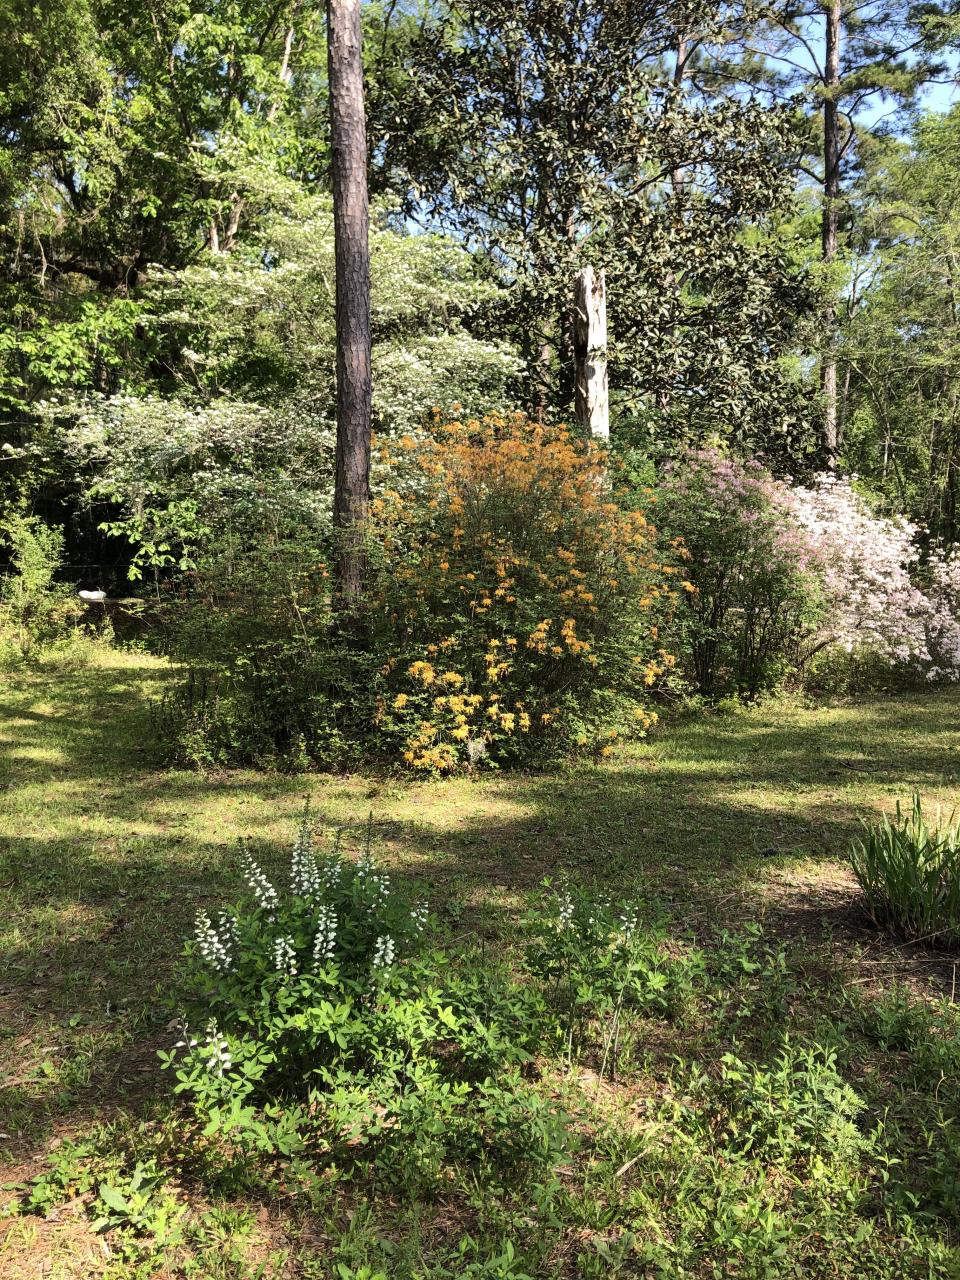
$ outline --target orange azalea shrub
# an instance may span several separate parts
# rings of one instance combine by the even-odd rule
[[[377,736],[392,742],[408,767],[445,772],[470,761],[515,762],[574,746],[607,755],[618,735],[645,731],[655,718],[644,696],[674,660],[660,645],[660,627],[676,596],[674,567],[663,562],[655,530],[644,512],[627,507],[607,452],[559,427],[546,427],[519,415],[463,423],[435,421],[430,433],[378,445],[379,496],[373,502],[371,544],[382,563],[370,597],[370,617],[382,619],[384,652],[375,713]]]

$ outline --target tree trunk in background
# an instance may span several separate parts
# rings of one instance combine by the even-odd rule
[[[685,34],[679,33],[677,39],[673,80],[674,85],[678,90],[682,90],[687,67],[688,53],[688,42]],[[674,168],[671,174],[671,181],[674,193],[678,196],[683,194],[684,186],[684,174],[682,168]]]
[[[575,390],[575,410],[578,423],[596,438],[609,440],[609,414],[605,277],[603,271],[596,277],[591,267],[585,267],[578,274],[576,280],[574,319],[574,346],[576,377]]]
[[[336,575],[341,606],[348,610],[358,602],[364,584],[363,525],[368,513],[371,436],[372,371],[371,366],[369,216],[361,35],[361,0],[327,0],[328,60],[336,262],[337,406],[337,431],[334,524],[340,538]]]
[[[823,107],[824,163],[822,226],[822,260],[827,265],[835,259],[838,239],[838,200],[840,188],[840,151],[838,106],[836,96],[839,85],[839,63],[841,32],[841,0],[831,0],[825,11],[826,28],[824,80],[825,94]],[[837,315],[835,307],[831,301],[825,308],[823,316],[825,344],[821,367],[821,383],[824,406],[824,432],[823,443],[826,466],[832,471],[835,467],[838,453],[837,366],[834,350]]]

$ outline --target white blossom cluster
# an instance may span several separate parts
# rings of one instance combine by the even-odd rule
[[[175,1044],[175,1049],[184,1049],[189,1052],[198,1049],[208,1071],[220,1076],[234,1064],[227,1040],[220,1034],[215,1018],[207,1024],[205,1039],[201,1041],[190,1033],[189,1029],[184,1023],[181,1033],[181,1038]]]
[[[929,662],[924,621],[930,604],[913,580],[918,560],[918,528],[903,518],[876,517],[848,480],[822,475],[810,488],[798,487],[793,490],[794,515],[816,555],[827,606],[825,637],[849,652],[862,645],[874,649],[891,663]]]
[[[388,935],[377,937],[374,950],[373,965],[374,971],[387,969],[393,964],[395,957],[395,941]]]
[[[295,976],[298,971],[298,966],[296,952],[292,938],[282,935],[275,940],[273,948],[274,965],[277,971],[285,973],[290,976]]]
[[[330,891],[339,887],[342,878],[343,864],[339,854],[335,853],[324,859],[318,870],[319,880],[325,891]]]
[[[385,904],[389,896],[390,886],[389,877],[377,869],[372,855],[368,852],[359,859],[357,866],[357,881],[361,888],[371,899],[370,910]]]
[[[568,893],[557,897],[558,915],[558,925],[561,930],[565,930],[570,928],[572,924],[574,913],[574,904],[572,899]]]
[[[336,912],[330,906],[323,906],[318,910],[316,925],[316,931],[313,949],[313,968],[317,969],[334,956],[338,923]]]
[[[208,1071],[219,1076],[232,1067],[233,1062],[228,1043],[219,1031],[215,1020],[211,1020],[208,1024],[206,1037],[201,1052]]]
[[[279,904],[279,898],[276,890],[248,849],[244,848],[241,852],[241,860],[244,878],[248,886],[253,893],[259,907],[268,913],[269,917],[273,919]]]
[[[309,828],[306,821],[302,825],[292,853],[291,870],[291,889],[293,894],[309,901],[313,901],[321,895],[323,884],[320,868],[318,865]]]
[[[235,919],[221,912],[219,928],[213,925],[207,912],[200,910],[196,915],[195,936],[199,952],[205,961],[217,972],[229,972],[233,967],[233,951],[237,940]]]
[[[416,934],[418,935],[422,934],[426,926],[428,917],[428,903],[424,901],[414,906],[410,913],[411,924]]]
[[[626,941],[630,941],[638,926],[639,914],[637,908],[628,908],[620,915],[620,932]]]

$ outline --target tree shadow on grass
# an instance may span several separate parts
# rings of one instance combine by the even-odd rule
[[[848,953],[867,943],[850,910],[850,886],[817,882],[856,831],[858,817],[918,788],[932,797],[958,801],[960,697],[955,692],[814,713],[790,710],[684,720],[611,765],[561,773],[419,783],[370,777],[285,777],[236,771],[213,777],[160,770],[150,705],[160,678],[155,667],[127,666],[14,683],[0,711],[0,885],[7,923],[0,933],[0,1056],[8,1097],[0,1096],[0,1127],[13,1154],[38,1148],[53,1129],[122,1107],[141,1109],[170,1093],[154,1053],[171,1038],[164,996],[174,990],[177,954],[198,908],[231,900],[239,888],[235,837],[250,835],[267,869],[281,875],[305,795],[310,794],[317,824],[345,828],[348,850],[363,846],[369,817],[374,845],[396,876],[424,888],[456,936],[515,941],[517,916],[545,876],[581,878],[614,895],[641,893],[655,900],[677,932],[703,935],[765,915],[780,932],[812,941],[846,932]]]

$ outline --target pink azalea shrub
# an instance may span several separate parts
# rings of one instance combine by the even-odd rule
[[[848,480],[824,474],[808,486],[796,486],[774,479],[758,462],[738,460],[711,448],[682,453],[666,471],[660,493],[660,528],[672,532],[686,561],[684,570],[691,586],[679,644],[691,677],[703,693],[755,693],[830,650],[870,656],[888,666],[923,672],[930,681],[960,678],[960,556],[936,547],[921,558],[920,528],[904,518],[876,516]]]
[[[687,660],[688,673],[701,691],[711,695],[734,692],[751,696],[779,681],[797,661],[797,640],[813,626],[818,610],[817,561],[809,539],[795,517],[796,500],[789,486],[775,479],[757,461],[742,461],[709,448],[683,452],[667,470],[658,497],[658,523],[662,531],[669,531],[686,560],[684,571],[689,582],[688,607],[681,616],[680,648]]]
[[[847,480],[823,474],[810,488],[795,487],[793,513],[817,562],[824,606],[816,648],[838,645],[848,652],[861,648],[874,651],[892,665],[929,661],[926,624],[930,606],[927,598],[915,583],[919,555],[917,543],[918,528],[903,518],[875,517]]]

